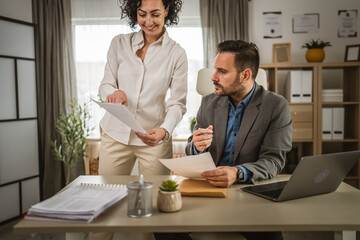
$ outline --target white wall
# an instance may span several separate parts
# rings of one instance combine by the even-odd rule
[[[345,45],[356,44],[360,44],[360,0],[271,0],[251,0],[249,3],[249,16],[250,26],[249,31],[250,41],[254,42],[260,48],[261,63],[270,63],[272,56],[272,44],[276,43],[291,42],[291,62],[306,62],[305,57],[306,49],[300,48],[304,43],[313,38],[331,42],[332,47],[325,47],[326,56],[324,62],[339,62],[344,61]],[[338,38],[338,20],[337,16],[338,10],[354,10],[355,8],[358,12],[358,36],[354,38]],[[292,33],[292,16],[305,13],[320,13],[320,28],[318,33]],[[262,12],[282,11],[282,38],[268,39],[263,39],[263,19]]]
[[[102,19],[106,19],[107,23],[112,22],[116,24],[122,23],[123,24],[127,24],[127,21],[124,19],[120,20],[121,16],[121,11],[118,5],[116,0],[71,0],[72,20],[73,22],[82,23],[96,22]],[[194,26],[194,22],[198,26],[200,26],[199,5],[199,0],[184,0],[182,10],[179,17],[179,23],[177,26],[183,27],[189,25]]]
[[[32,23],[33,22],[32,17],[32,0],[0,0],[0,16],[11,18],[28,22]]]

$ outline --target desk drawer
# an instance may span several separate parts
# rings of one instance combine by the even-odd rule
[[[289,107],[291,116],[294,123],[295,122],[312,122],[313,120],[313,106],[311,105],[290,105]]]
[[[292,139],[295,140],[312,140],[313,138],[313,126],[312,122],[293,122],[292,127],[293,128],[292,133]]]

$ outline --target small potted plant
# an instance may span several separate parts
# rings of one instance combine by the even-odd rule
[[[318,40],[311,39],[303,45],[302,44],[302,48],[306,48],[308,49],[306,53],[306,60],[309,62],[321,62],[323,61],[325,57],[325,53],[323,48],[330,46],[332,46],[330,42],[325,42],[321,40],[317,39]]]
[[[163,181],[161,187],[160,185],[157,200],[157,206],[159,211],[164,212],[175,212],[180,210],[182,206],[181,194],[179,190],[178,189],[178,184],[174,181],[170,179]]]

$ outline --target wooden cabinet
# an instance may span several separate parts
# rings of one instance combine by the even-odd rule
[[[262,64],[259,66],[266,70],[267,74],[269,89],[281,95],[286,96],[286,83],[289,72],[294,71],[312,71],[312,97],[311,102],[289,102],[290,113],[293,120],[293,147],[298,148],[299,158],[304,156],[356,150],[360,149],[360,62],[345,62],[343,63],[284,63]],[[343,139],[334,139],[322,140],[322,108],[344,108],[344,119]],[[345,181],[360,189],[360,164],[358,163],[351,171]],[[327,91],[329,89],[341,91],[343,95],[342,99],[336,99],[336,101],[331,101],[323,95],[323,90]]]
[[[292,116],[293,123],[292,127],[293,127],[292,137],[293,141],[299,141],[297,142],[308,141],[312,141],[314,137],[313,124],[313,118],[314,114],[313,109],[313,105],[297,104],[290,104],[289,106],[290,110],[291,118]]]
[[[305,63],[303,64],[276,63],[272,64],[261,64],[260,68],[266,69],[269,88],[268,89],[284,96],[286,95],[286,80],[291,71],[312,71],[312,95],[311,102],[303,102],[289,103],[290,112],[293,120],[293,131],[292,135],[293,141],[293,147],[298,148],[299,157],[318,154],[318,137],[317,130],[318,125],[313,123],[317,123],[317,116],[316,116],[318,109],[318,99],[315,93],[318,92],[317,78],[318,74],[318,69],[317,65]]]
[[[319,65],[319,86],[317,95],[319,96],[319,104],[320,110],[323,108],[344,109],[343,120],[344,120],[343,137],[342,139],[330,139],[326,140],[322,139],[321,131],[318,132],[318,136],[319,140],[318,145],[319,152],[323,154],[344,151],[360,150],[360,130],[359,126],[360,112],[360,62],[347,62],[345,63],[323,63]],[[350,172],[345,181],[350,184],[360,189],[360,164],[358,163]],[[343,94],[342,100],[330,101],[323,96],[323,91],[330,89],[341,89]],[[322,119],[323,121],[322,110],[318,114],[317,124],[322,127]]]

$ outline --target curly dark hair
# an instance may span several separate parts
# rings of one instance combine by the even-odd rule
[[[142,2],[142,0],[117,0],[121,10],[121,18],[128,18],[128,22],[131,28],[134,29],[137,23],[137,9],[141,6]],[[181,10],[183,2],[182,0],[162,0],[165,10],[168,6],[169,8],[168,15],[166,16],[165,21],[165,25],[167,26],[174,25],[178,24],[179,19],[178,14]]]

